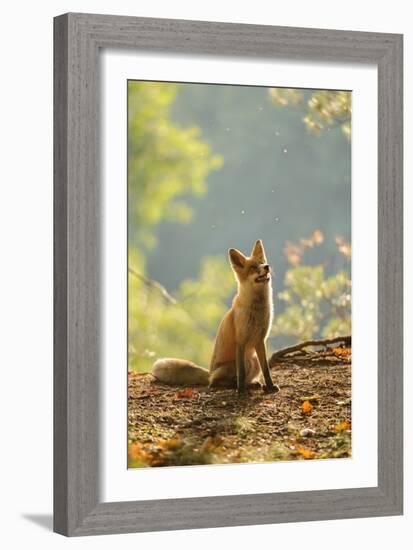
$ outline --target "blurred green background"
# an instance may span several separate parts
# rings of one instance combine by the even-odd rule
[[[351,94],[346,92],[199,84],[183,84],[128,81],[128,196],[129,296],[128,313],[129,369],[146,372],[157,357],[174,356],[189,359],[208,367],[216,330],[237,288],[227,260],[227,249],[233,246],[248,254],[256,239],[263,239],[269,261],[274,271],[275,318],[269,342],[269,351],[308,338],[349,334],[351,311],[351,244]]]

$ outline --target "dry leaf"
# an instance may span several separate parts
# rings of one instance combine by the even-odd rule
[[[315,451],[312,450],[304,447],[302,446],[297,446],[296,448],[297,452],[303,456],[305,460],[306,459],[314,459],[314,458],[316,455]]]
[[[351,429],[351,425],[346,419],[335,426],[335,431],[337,432],[341,432],[348,431]]]
[[[166,440],[162,440],[157,443],[159,447],[160,447],[165,450],[175,450],[181,447],[183,443],[182,442],[179,438],[173,438]]]
[[[194,398],[197,394],[197,392],[192,388],[184,388],[182,389],[177,391],[175,395],[176,398]]]
[[[334,348],[332,351],[337,357],[349,360],[351,356],[351,348]]]
[[[303,414],[311,414],[313,407],[310,401],[307,400],[303,402],[301,406],[301,410]]]
[[[300,397],[300,400],[303,401],[307,401],[311,402],[312,401],[316,401],[320,399],[320,395],[318,394],[314,394],[314,395],[306,397]]]
[[[150,455],[140,443],[136,443],[129,446],[128,453],[129,459],[134,462],[143,462],[145,463],[150,461]]]

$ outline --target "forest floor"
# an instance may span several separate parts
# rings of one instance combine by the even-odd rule
[[[272,367],[272,378],[280,387],[280,392],[267,394],[261,389],[249,389],[247,396],[240,398],[234,389],[185,388],[169,386],[159,383],[149,374],[128,373],[128,380],[128,451],[129,467],[145,467],[273,461],[278,460],[316,459],[351,457],[351,348],[337,348],[322,352],[301,352],[277,361]]]

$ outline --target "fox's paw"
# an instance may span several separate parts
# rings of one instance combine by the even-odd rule
[[[273,386],[264,386],[263,390],[264,390],[265,393],[276,393],[280,391],[280,389],[278,385],[276,384],[271,385]]]

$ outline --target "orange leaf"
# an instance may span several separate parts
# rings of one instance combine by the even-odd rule
[[[177,391],[175,396],[178,398],[192,398],[196,396],[198,394],[197,393],[194,389],[190,388],[185,388]]]
[[[310,401],[307,400],[303,402],[301,406],[301,410],[303,414],[311,414],[312,410],[313,410],[313,406]]]
[[[172,438],[167,440],[162,440],[157,443],[159,447],[160,447],[165,450],[175,450],[181,447],[183,443],[180,439],[176,438]]]
[[[304,458],[305,459],[314,459],[314,458],[316,455],[315,451],[312,450],[301,446],[297,446],[297,450]]]
[[[341,432],[348,431],[351,429],[351,425],[346,419],[335,426],[335,431],[337,432]]]
[[[334,354],[338,357],[344,358],[348,359],[351,354],[351,348],[334,348],[333,351]]]
[[[128,451],[129,459],[134,462],[148,462],[150,458],[150,455],[140,443],[136,443],[131,445],[130,444]]]

